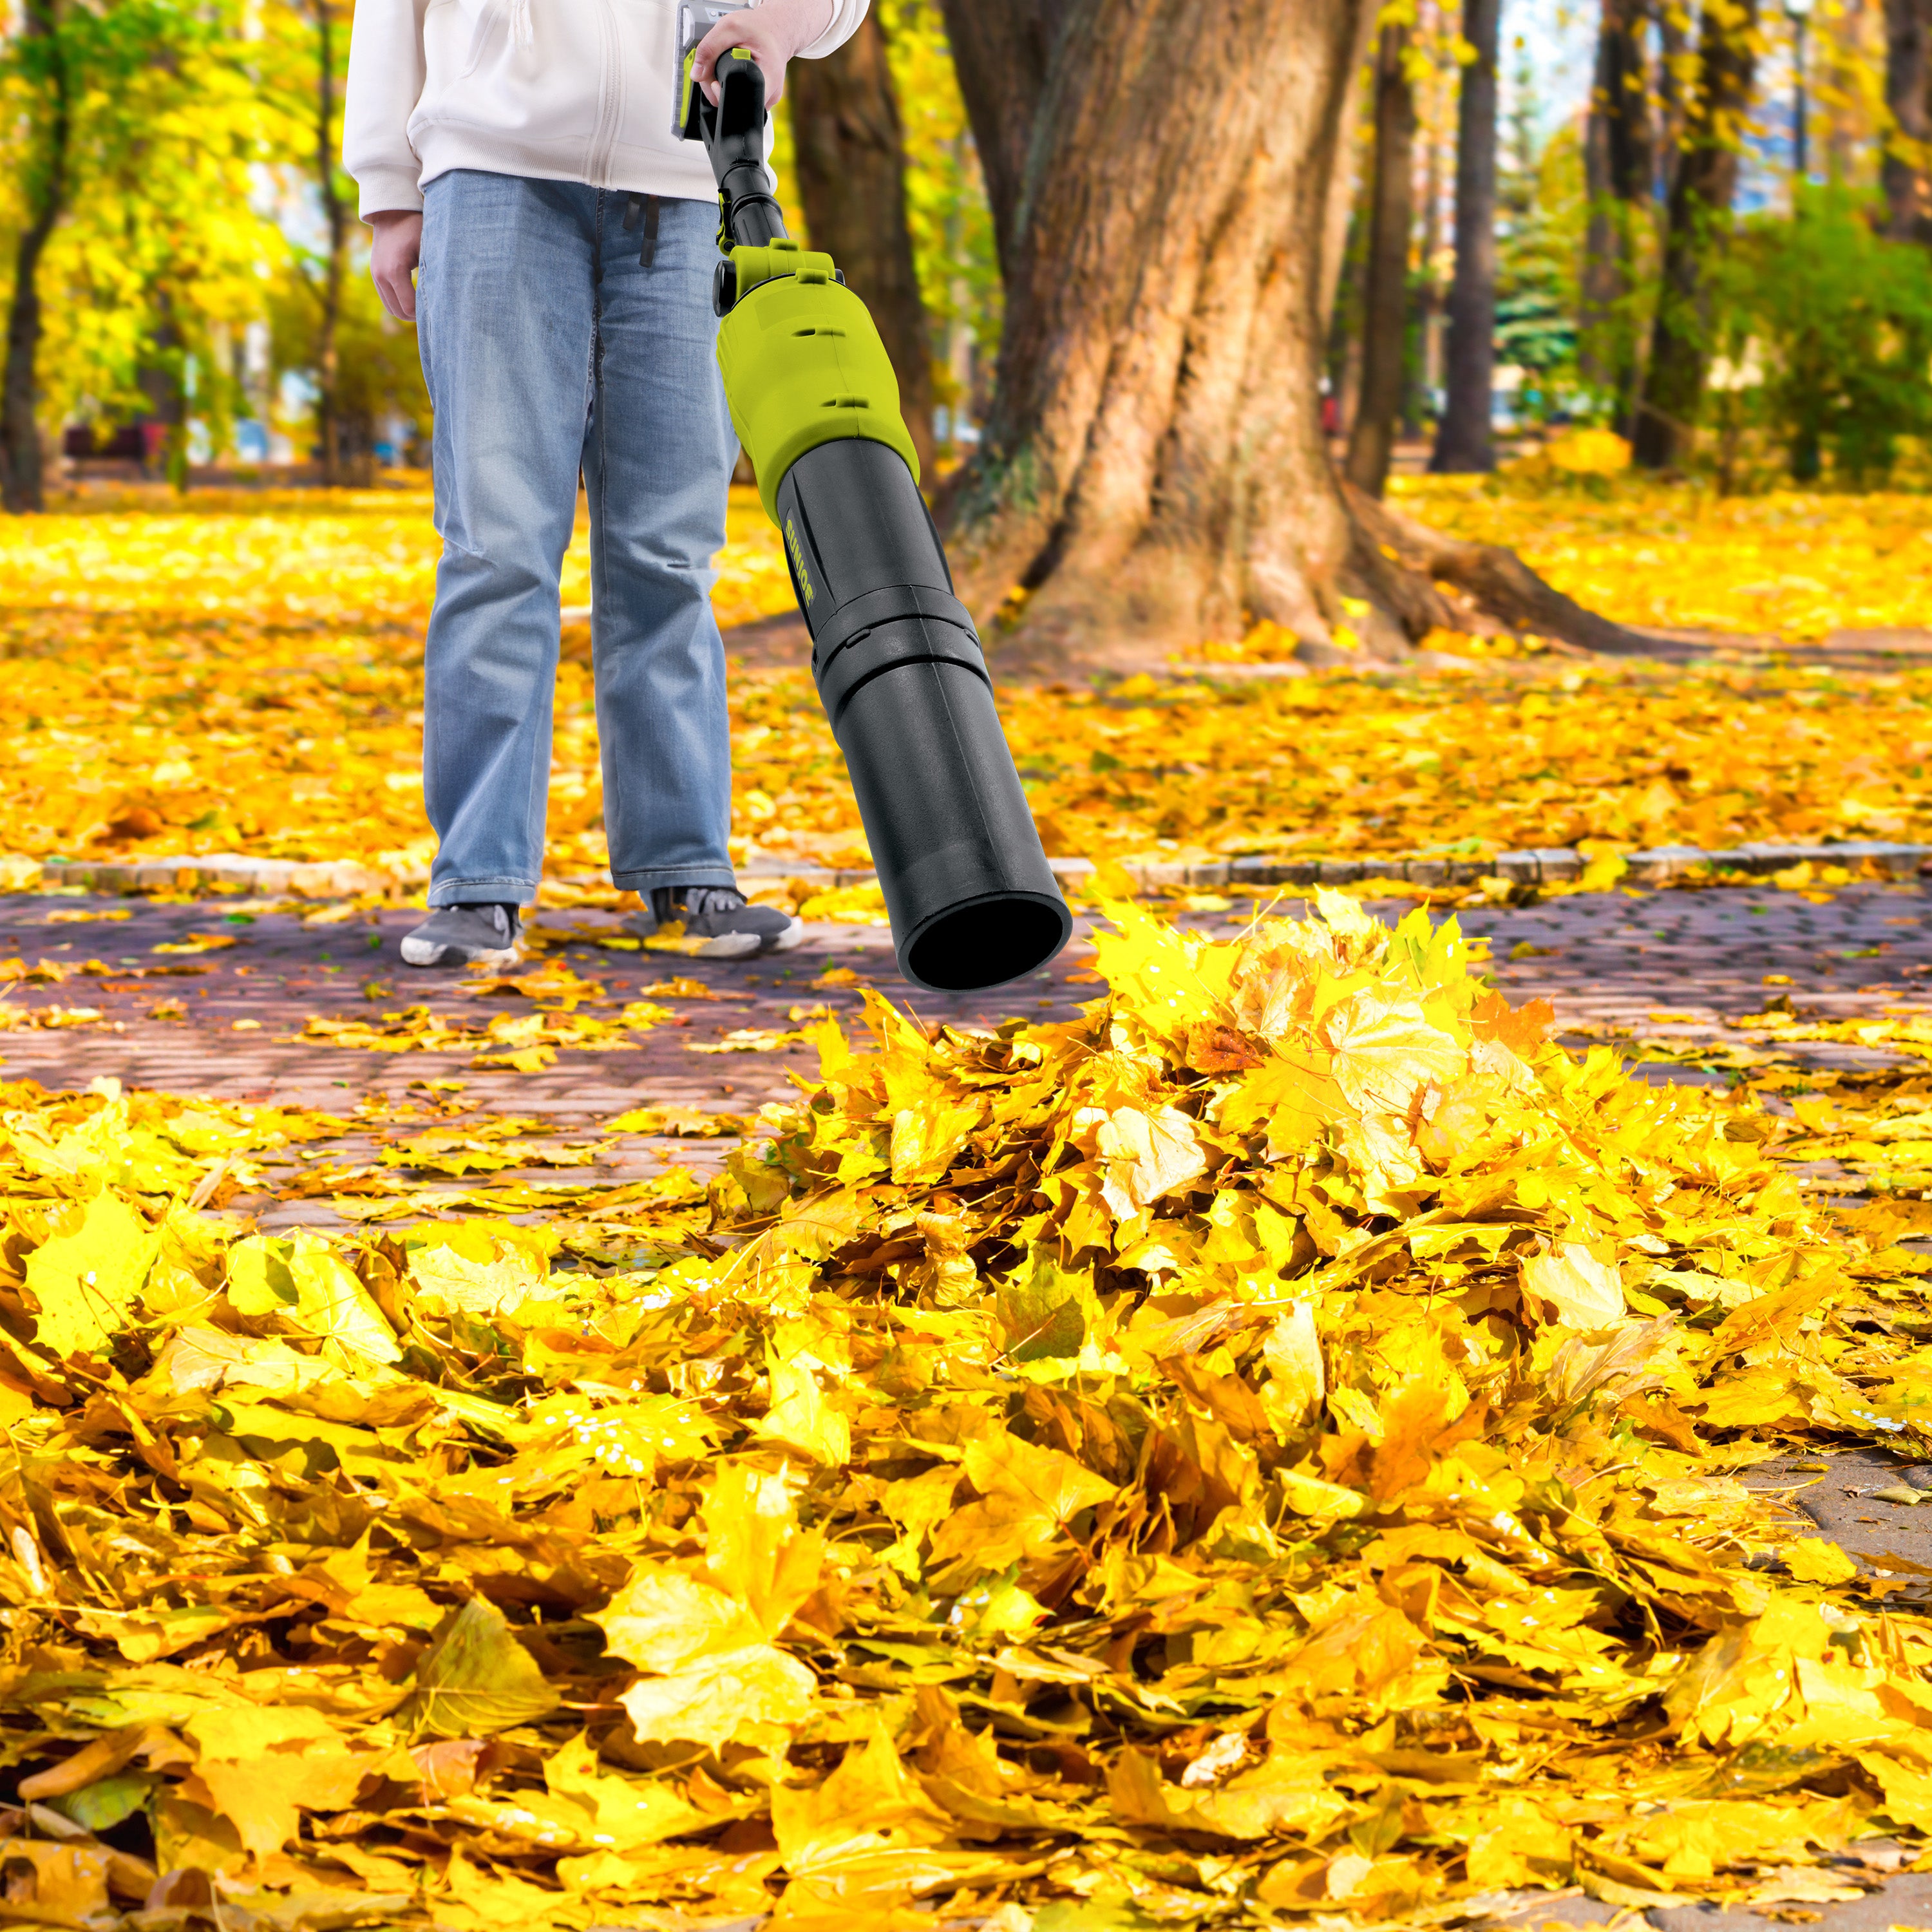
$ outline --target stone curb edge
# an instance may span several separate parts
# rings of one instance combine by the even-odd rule
[[[1179,886],[1202,889],[1337,886],[1383,877],[1432,887],[1467,884],[1487,876],[1528,885],[1575,880],[1588,862],[1576,849],[1566,848],[1511,850],[1483,858],[1373,856],[1360,859],[1248,857],[1202,861],[1122,860],[1122,868],[1144,891]],[[427,883],[426,866],[383,868],[352,862],[304,862],[256,860],[235,854],[118,862],[52,861],[40,868],[42,884],[108,893],[182,890],[202,884],[322,899]],[[1894,880],[1912,878],[1932,865],[1932,845],[1869,841],[1832,844],[1760,843],[1717,850],[1668,845],[1628,853],[1624,883],[1655,886],[1678,880],[1768,875],[1800,863],[1845,866]],[[758,858],[737,869],[746,882],[783,879],[830,891],[874,884],[873,872],[789,865],[778,859]],[[1097,869],[1094,860],[1061,857],[1048,862],[1063,885],[1075,884]]]

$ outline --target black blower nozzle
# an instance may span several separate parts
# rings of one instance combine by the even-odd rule
[[[896,379],[869,315],[830,260],[788,241],[761,165],[747,165],[762,142],[764,81],[754,62],[734,54],[718,63],[720,99],[714,106],[689,82],[686,130],[705,140],[722,193],[719,362],[735,426],[755,466],[764,503],[782,532],[796,595],[813,640],[813,675],[847,764],[890,917],[900,970],[916,985],[939,991],[977,990],[1016,979],[1050,961],[1070,937],[1072,919],[1047,861],[997,713],[983,651],[969,613],[956,597],[938,534],[917,484],[916,458],[898,412]]]

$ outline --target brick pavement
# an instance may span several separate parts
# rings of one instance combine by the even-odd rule
[[[801,1002],[856,1012],[859,990],[812,985],[827,966],[848,966],[924,1019],[990,1024],[1013,1016],[1068,1018],[1096,989],[1084,981],[1086,931],[1048,971],[990,994],[941,998],[898,980],[884,928],[814,926],[805,946],[776,961],[716,963],[572,944],[562,954],[580,976],[602,982],[612,1009],[674,974],[701,980],[718,1000],[674,1003],[681,1016],[620,1052],[561,1052],[553,1067],[529,1074],[470,1070],[465,1054],[376,1054],[293,1040],[310,1014],[363,1016],[419,1002],[455,1018],[529,1009],[527,1000],[477,1002],[452,974],[415,973],[400,964],[396,943],[420,914],[393,909],[319,926],[292,912],[264,910],[237,920],[235,902],[178,905],[62,895],[0,898],[0,958],[200,969],[152,979],[82,977],[13,990],[15,1005],[98,1007],[107,1024],[0,1034],[0,1073],[70,1089],[106,1076],[134,1086],[346,1112],[362,1100],[422,1100],[425,1081],[456,1081],[473,1113],[536,1116],[580,1141],[614,1115],[646,1104],[742,1114],[793,1090],[790,1075],[811,1070],[811,1050],[700,1057],[688,1046],[740,1027],[782,1028]],[[1513,1002],[1547,997],[1570,1032],[1720,1037],[1724,1019],[1762,1010],[1767,974],[1784,974],[1795,1008],[1838,1017],[1932,1001],[1932,902],[1916,884],[1848,887],[1822,905],[1769,888],[1579,896],[1517,909],[1474,908],[1457,914],[1466,931],[1491,942],[1490,975]],[[1868,1844],[1801,1880],[1846,1894],[1720,1911],[1701,1905],[1626,1912],[1576,1894],[1508,1894],[1481,1902],[1470,1922],[1526,1932],[1547,1925],[1654,1927],[1660,1932],[1759,1932],[1798,1923],[1834,1932],[1932,1927],[1932,1874],[1905,1872],[1900,1847]],[[1932,1568],[1932,1514],[1873,1496],[1901,1480],[1932,1493],[1932,1475],[1865,1450],[1839,1457],[1788,1457],[1748,1473],[1753,1486],[1784,1488],[1822,1533],[1878,1568],[1888,1553]],[[568,1171],[571,1180],[638,1177],[671,1162],[710,1168],[734,1142],[628,1136],[594,1168]],[[326,1202],[280,1204],[265,1196],[230,1202],[269,1226],[334,1219]],[[235,934],[236,946],[197,958],[154,952],[154,946],[211,931]],[[1883,1063],[1884,1052],[1822,1045],[1784,1048],[1832,1064]],[[1243,914],[1188,914],[1190,922],[1222,933],[1239,930]],[[549,922],[620,929],[614,916],[570,912]],[[332,1144],[332,1155],[368,1154],[374,1138],[362,1132]],[[1648,1078],[1703,1080],[1696,1069],[1653,1065]],[[127,919],[74,923],[51,915],[125,911]],[[182,1018],[148,1017],[163,999],[180,1001]]]
[[[424,1082],[454,1082],[474,1112],[537,1117],[580,1138],[616,1114],[648,1104],[743,1116],[795,1090],[791,1076],[814,1070],[808,1046],[776,1052],[694,1055],[689,1046],[738,1028],[786,1029],[801,1005],[856,1013],[860,988],[814,985],[827,966],[845,966],[922,1019],[990,1025],[1013,1016],[1068,1018],[1096,990],[1084,973],[1090,921],[1053,966],[1025,982],[980,994],[932,995],[898,979],[884,928],[817,924],[803,947],[772,961],[719,963],[573,943],[560,950],[575,973],[602,983],[610,1011],[673,974],[700,980],[718,998],[671,1003],[680,1016],[620,1052],[562,1052],[552,1066],[532,1073],[471,1070],[465,1053],[378,1053],[298,1040],[309,1016],[366,1018],[413,1004],[464,1021],[531,1009],[530,1001],[467,994],[460,973],[418,972],[400,964],[396,946],[419,912],[383,909],[332,924],[229,900],[178,904],[62,894],[0,898],[0,956],[70,965],[91,959],[158,976],[83,977],[13,989],[15,1006],[98,1008],[104,1024],[0,1034],[0,1070],[58,1089],[112,1076],[125,1085],[344,1112],[364,1100],[422,1098]],[[1822,905],[1771,888],[1576,896],[1520,908],[1468,908],[1457,914],[1466,931],[1491,942],[1490,976],[1513,1001],[1547,997],[1574,1039],[1612,1032],[1721,1040],[1724,1019],[1763,1007],[1767,974],[1785,974],[1796,1006],[1835,1017],[1932,1000],[1932,904],[1916,884],[1848,887]],[[634,1178],[673,1160],[704,1170],[716,1166],[732,1142],[632,1135],[583,1179]],[[1882,1064],[1884,1052],[1822,1043],[1785,1048],[1825,1064]],[[209,932],[234,937],[233,946],[196,957],[154,952]],[[325,1204],[305,1202],[284,1214],[266,1199],[252,1202],[267,1221],[332,1219]],[[572,910],[540,922],[621,933],[616,915]],[[1224,934],[1239,931],[1246,910],[1186,914],[1190,923]],[[1646,1066],[1646,1077],[1695,1081],[1720,1077],[1679,1066]],[[368,1151],[366,1137],[352,1136],[331,1151],[353,1158]],[[181,1018],[151,1017],[168,1000],[179,1003]],[[126,914],[76,923],[84,913]]]

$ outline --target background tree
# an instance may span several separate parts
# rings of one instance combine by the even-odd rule
[[[1588,214],[1580,317],[1582,374],[1593,387],[1612,398],[1617,424],[1626,434],[1636,385],[1638,336],[1630,311],[1636,274],[1654,202],[1656,159],[1645,34],[1650,10],[1648,0],[1602,0],[1592,94],[1586,124],[1584,154]]]
[[[1495,338],[1497,357],[1519,374],[1513,410],[1519,422],[1546,422],[1564,407],[1579,378],[1577,317],[1581,302],[1578,269],[1584,238],[1580,152],[1574,127],[1564,127],[1538,145],[1538,94],[1527,46],[1518,41],[1509,124],[1498,188],[1498,245]]]
[[[44,507],[41,456],[37,414],[36,363],[42,326],[38,281],[40,260],[66,199],[73,117],[70,36],[62,32],[58,0],[23,0],[20,33],[10,55],[14,79],[28,104],[26,154],[20,178],[26,215],[16,245],[13,294],[9,308],[3,403],[0,403],[0,458],[5,467],[0,484],[6,510],[19,514]]]
[[[1694,79],[1697,66],[1693,36],[1696,19],[1693,0],[1656,0],[1655,19],[1658,56],[1656,64],[1657,94],[1654,134],[1658,177],[1655,190],[1666,205],[1673,190],[1684,148],[1684,128],[1690,100],[1695,92]]]
[[[1708,0],[1700,20],[1694,84],[1684,104],[1682,138],[1670,194],[1659,296],[1641,402],[1634,424],[1633,455],[1638,465],[1653,470],[1678,466],[1689,454],[1709,360],[1711,271],[1726,243],[1736,185],[1744,119],[1750,104],[1755,69],[1756,0]]]
[[[339,138],[338,58],[331,0],[306,0],[316,26],[313,103],[314,182],[326,228],[326,247],[308,276],[319,310],[314,366],[317,392],[316,425],[323,480],[332,486],[342,479],[339,388],[340,375],[338,338],[348,252],[349,211],[338,173]]]
[[[1345,470],[1349,481],[1371,496],[1381,496],[1388,472],[1406,387],[1410,306],[1410,250],[1413,226],[1413,182],[1417,112],[1409,64],[1414,56],[1412,20],[1406,8],[1383,20],[1378,39],[1375,74],[1375,161],[1363,316],[1363,345],[1360,396],[1351,430]]]
[[[1420,60],[1414,88],[1420,125],[1421,200],[1417,239],[1419,260],[1415,304],[1418,349],[1405,404],[1405,433],[1420,436],[1433,410],[1442,378],[1442,326],[1447,287],[1444,208],[1446,188],[1454,174],[1454,125],[1460,72],[1454,56],[1462,44],[1449,0],[1417,0],[1416,48]]]
[[[1892,124],[1884,143],[1880,166],[1882,183],[1888,209],[1887,232],[1896,240],[1932,241],[1932,190],[1928,190],[1928,164],[1932,155],[1932,0],[1885,0],[1885,104]]]
[[[426,443],[431,428],[431,411],[421,370],[415,328],[387,315],[367,274],[352,274],[344,282],[333,341],[336,353],[335,420],[341,467],[346,478],[367,482],[369,460],[387,418],[401,418],[406,440]],[[292,262],[272,283],[268,294],[271,382],[291,374],[319,389],[322,318],[310,276]]]
[[[903,413],[925,473],[932,471],[934,454],[931,349],[907,213],[904,133],[882,14],[874,8],[844,45],[824,60],[797,62],[788,76],[794,163],[806,229],[812,246],[830,251],[874,316],[898,378]]]
[[[1011,286],[1018,267],[1013,249],[1033,136],[1052,62],[1070,13],[1078,0],[940,0],[961,92],[970,121],[993,225],[997,256],[1003,282]]]
[[[38,470],[38,431],[69,419],[148,414],[169,424],[170,466],[184,474],[188,414],[218,424],[232,404],[232,334],[260,313],[264,266],[284,259],[286,247],[273,219],[259,206],[262,166],[288,154],[286,8],[232,0],[42,0],[38,26],[20,15],[0,70],[12,117],[0,134],[4,168],[26,185],[14,247],[8,371],[9,482],[24,452]],[[47,137],[63,110],[67,120],[58,196],[47,196]],[[9,495],[24,508],[38,500],[38,481]]]
[[[1462,34],[1466,45],[1459,106],[1454,236],[1455,266],[1449,298],[1444,410],[1430,468],[1442,473],[1489,470],[1495,466],[1492,426],[1496,317],[1498,66],[1501,0],[1465,0]]]
[[[1762,380],[1738,392],[1759,428],[1783,447],[1791,477],[1802,484],[1815,482],[1828,451],[1836,478],[1853,488],[1877,488],[1892,472],[1900,438],[1932,431],[1932,252],[1874,232],[1864,195],[1826,188],[1809,194],[1800,220],[1761,216],[1746,224],[1724,264],[1713,292],[1725,354],[1735,368],[1750,359],[1761,366]]]
[[[1240,633],[1252,619],[1277,621],[1314,647],[1329,644],[1344,595],[1367,601],[1370,647],[1391,651],[1457,615],[1436,583],[1461,584],[1492,609],[1538,610],[1531,627],[1613,646],[1635,641],[1558,597],[1504,553],[1442,542],[1357,494],[1346,500],[1322,435],[1315,395],[1324,337],[1323,237],[1328,230],[1340,133],[1368,16],[1366,0],[1232,0],[1208,35],[1191,0],[1067,0],[1040,86],[1024,74],[980,69],[977,60],[1022,59],[1040,0],[974,0],[982,32],[956,46],[964,97],[975,117],[995,104],[981,152],[1027,155],[1006,220],[1006,307],[997,389],[984,440],[962,477],[951,548],[964,598],[988,614],[1006,601],[1013,622],[994,653],[1036,670],[1157,661],[1183,644]]]
[[[970,439],[986,411],[1001,324],[1003,292],[986,186],[938,0],[874,0],[884,24],[906,146],[906,216],[928,334],[935,401],[945,410],[944,441],[954,450]]]

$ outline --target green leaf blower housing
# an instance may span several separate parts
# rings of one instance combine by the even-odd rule
[[[713,302],[722,320],[716,351],[734,427],[754,466],[764,507],[781,531],[799,604],[812,638],[814,677],[851,778],[890,918],[900,970],[917,986],[945,992],[999,986],[1045,964],[1070,937],[1072,920],[1046,856],[999,722],[982,650],[969,613],[956,596],[943,548],[918,484],[918,458],[900,413],[894,370],[868,310],[827,256],[788,238],[764,167],[764,81],[754,62],[734,52],[718,62],[716,106],[691,81],[686,48],[685,134],[704,139],[721,188],[721,252]]]

